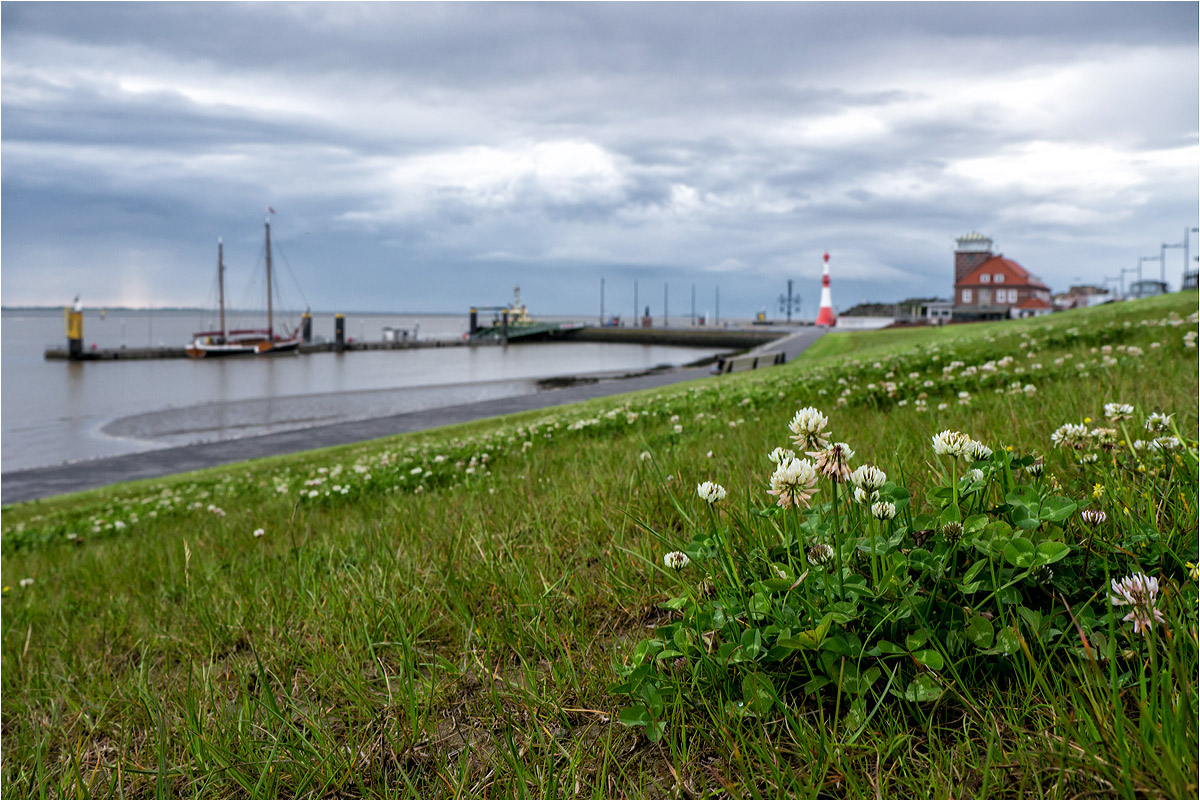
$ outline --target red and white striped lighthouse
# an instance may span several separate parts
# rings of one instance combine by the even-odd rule
[[[819,312],[815,322],[816,325],[833,327],[836,323],[835,315],[832,307],[830,287],[829,264],[829,255],[826,251],[824,255],[824,264]]]

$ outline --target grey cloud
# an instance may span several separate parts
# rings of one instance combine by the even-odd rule
[[[68,252],[103,265],[139,248],[167,254],[152,274],[180,302],[194,301],[192,285],[171,281],[173,272],[207,276],[214,236],[255,245],[264,200],[280,208],[278,229],[315,296],[353,308],[458,308],[463,286],[499,300],[519,281],[557,312],[590,307],[601,274],[614,295],[671,281],[679,304],[693,279],[709,297],[720,283],[724,308],[746,314],[773,299],[788,276],[815,282],[823,249],[835,250],[835,275],[876,268],[911,277],[911,285],[835,278],[835,300],[946,293],[952,238],[970,228],[986,230],[1013,256],[1052,281],[1075,276],[1069,258],[1114,264],[1119,243],[1166,236],[1198,213],[1193,184],[1140,187],[1138,203],[1095,197],[1058,185],[989,186],[955,173],[953,165],[1041,141],[1067,145],[1109,145],[1131,152],[1196,145],[1197,79],[1193,68],[1149,88],[1140,73],[1024,119],[992,107],[984,97],[943,98],[937,79],[961,76],[997,81],[1138,53],[1195,52],[1195,4],[145,4],[7,4],[2,5],[4,290],[32,285],[22,277]],[[486,201],[465,185],[478,176],[393,179],[389,172],[429,157],[451,166],[467,146],[493,148],[497,159],[528,157],[528,146],[557,139],[591,143],[611,154],[620,174],[608,188],[578,178],[578,191],[561,191],[526,169],[505,171]],[[346,103],[273,116],[250,105],[201,104],[168,87],[179,77],[201,84],[212,76]],[[796,135],[795,127],[845,112],[883,120],[875,137]],[[1089,213],[1123,217],[1120,235],[1025,213],[1043,203],[1086,206]],[[152,76],[168,90],[135,95],[104,82],[110,73]],[[676,184],[696,191],[696,208],[676,207]]]

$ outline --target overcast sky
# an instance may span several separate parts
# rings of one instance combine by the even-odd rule
[[[666,282],[672,315],[689,313],[694,284],[699,312],[712,311],[718,286],[722,316],[750,316],[762,305],[774,314],[790,277],[807,316],[815,315],[822,253],[830,251],[835,306],[951,293],[954,238],[975,229],[1057,291],[1079,281],[1099,283],[1182,238],[1200,215],[1197,3],[400,4],[2,3],[2,240],[3,304],[62,304],[79,292],[88,305],[203,305],[210,296],[220,235],[235,299],[260,258],[264,207],[274,206],[272,235],[305,300],[317,310],[457,311],[507,300],[515,283],[533,312],[599,314],[602,277],[606,311],[632,317],[635,279],[641,304],[660,316]],[[1184,255],[1167,250],[1167,279],[1177,287]]]

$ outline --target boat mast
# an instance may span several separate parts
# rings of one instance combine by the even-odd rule
[[[273,313],[272,290],[272,265],[270,235],[270,221],[268,216],[265,221],[266,235],[266,270],[267,292],[268,333],[269,341],[273,342],[274,338],[273,333]]]
[[[227,333],[226,324],[224,294],[224,285],[223,278],[224,274],[223,253],[223,243],[221,237],[218,240],[218,270],[219,292],[220,327],[222,334],[222,342],[227,341],[228,337]]]

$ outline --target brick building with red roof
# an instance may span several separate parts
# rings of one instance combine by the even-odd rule
[[[1048,315],[1052,310],[1050,288],[1014,261],[992,251],[992,239],[976,232],[971,232],[956,239],[953,316],[955,320],[986,320]]]

